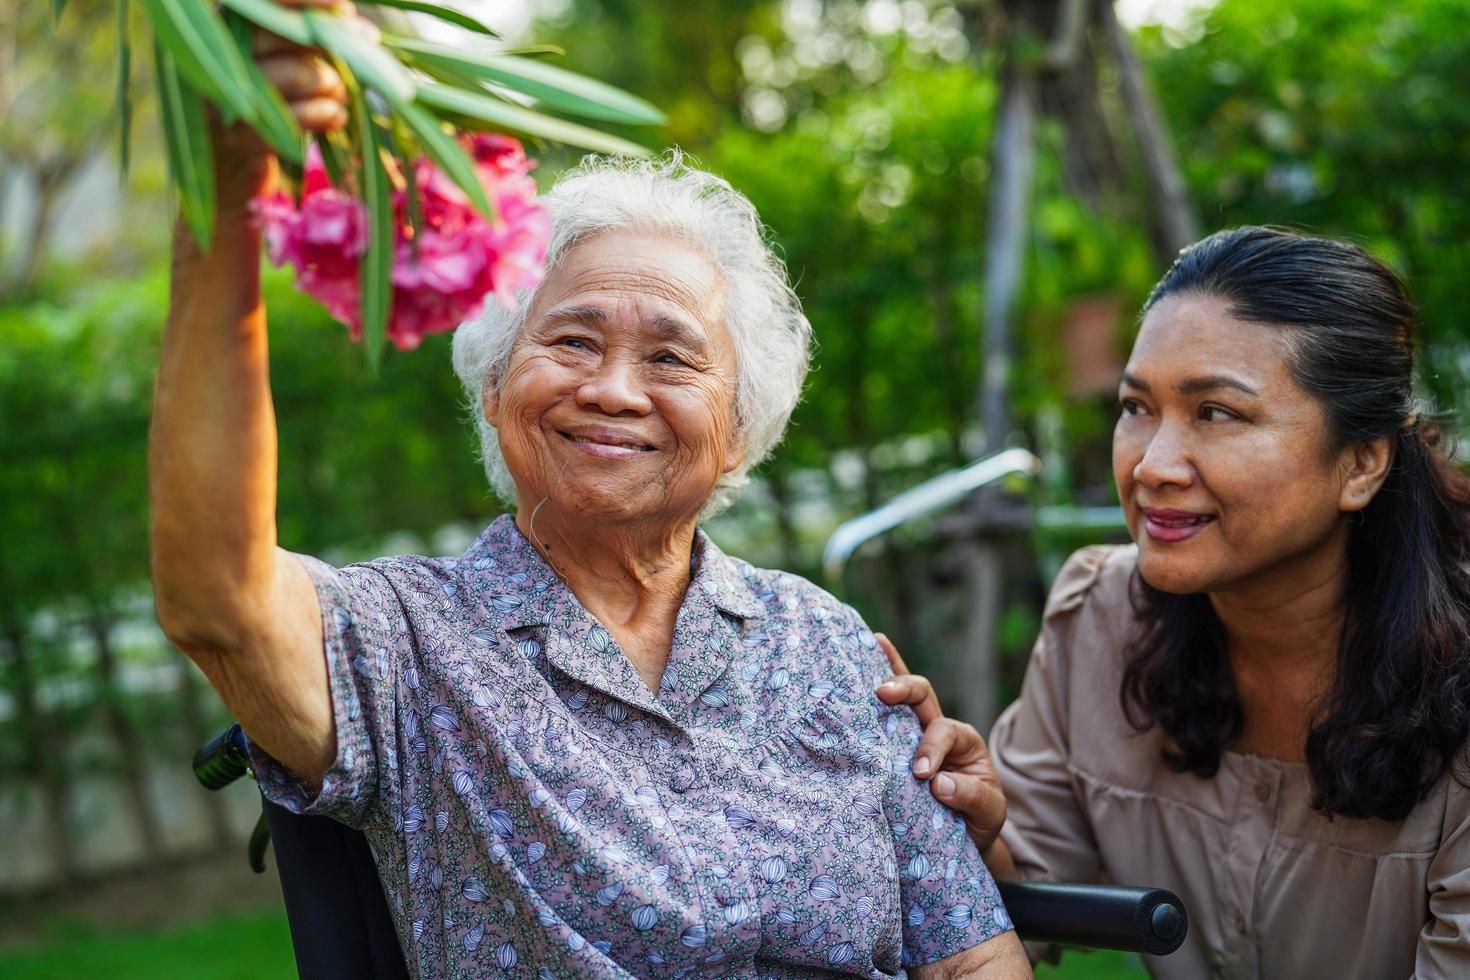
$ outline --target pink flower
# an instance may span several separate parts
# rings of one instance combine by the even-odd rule
[[[284,263],[290,237],[296,222],[296,210],[294,202],[286,192],[278,190],[269,195],[263,195],[252,202],[251,209],[254,217],[264,234],[267,255],[271,262],[278,267]]]
[[[530,194],[501,193],[496,200],[501,220],[501,229],[491,229],[492,287],[499,301],[508,308],[514,305],[514,295],[516,291],[534,288],[544,277],[547,248],[551,235],[550,217],[545,208],[534,200],[533,185]]]
[[[313,140],[308,147],[303,170],[303,178],[302,195],[304,199],[309,198],[319,192],[332,188],[330,177],[326,168],[318,146]]]
[[[414,163],[415,182],[419,195],[421,211],[425,227],[448,230],[455,230],[481,218],[470,205],[468,197],[456,183],[424,157]],[[395,194],[395,205],[401,208],[406,207],[406,192],[401,191]]]
[[[528,174],[536,164],[525,156],[523,148],[519,141],[500,134],[478,133],[471,136],[469,149],[482,173],[500,179]]]
[[[478,313],[491,293],[509,307],[517,290],[533,288],[542,279],[551,226],[545,208],[535,200],[536,187],[528,172],[534,167],[517,140],[495,134],[477,134],[466,143],[488,195],[498,209],[493,221],[474,211],[463,191],[426,159],[412,165],[423,223],[417,237],[410,223],[406,190],[394,192],[394,255],[391,269],[392,303],[387,334],[398,349],[414,349],[428,333],[447,332]],[[321,301],[332,316],[347,324],[353,339],[360,339],[359,267],[368,243],[368,218],[362,202],[333,187],[314,144],[306,161],[300,207],[282,192],[255,201],[255,212],[263,227],[268,257],[276,265],[292,264],[299,288]]]
[[[418,240],[417,256],[410,241],[398,244],[393,267],[394,309],[389,337],[402,349],[413,349],[427,333],[447,332],[479,312],[486,294],[492,290],[491,269],[485,240],[478,227],[472,225],[447,233],[427,228]]]

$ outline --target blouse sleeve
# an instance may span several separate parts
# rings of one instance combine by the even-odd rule
[[[1042,630],[1033,649],[1020,696],[997,720],[988,743],[990,755],[1002,782],[1007,802],[1007,818],[1001,834],[1021,875],[1027,879],[1088,882],[1096,880],[1100,869],[1100,858],[1090,822],[1075,794],[1069,771],[1068,651],[1076,611],[1081,607],[1111,549],[1096,546],[1074,553],[1060,572],[1048,599]]]
[[[1426,878],[1430,918],[1420,933],[1417,947],[1414,976],[1418,980],[1446,980],[1470,976],[1470,792],[1451,774],[1448,778],[1448,799],[1440,846],[1429,866]]]
[[[876,715],[881,738],[876,748],[889,770],[884,797],[885,814],[892,836],[903,923],[902,963],[906,968],[933,963],[961,952],[1014,928],[992,878],[967,831],[963,818],[934,799],[926,782],[913,777],[911,766],[922,735],[922,724],[908,705],[888,706],[877,700],[874,690],[889,674],[888,666],[874,638],[855,611],[844,608],[856,641],[855,661]]]
[[[903,964],[908,967],[934,962],[968,949],[1013,928],[993,880],[966,829],[963,819],[935,800],[926,782],[913,777],[911,767],[923,730],[916,716],[908,706],[884,706],[879,717],[887,737],[891,771],[885,805],[894,844],[903,921]]]
[[[384,573],[373,565],[359,565],[338,569],[309,556],[297,555],[314,583],[321,611],[336,740],[336,755],[318,790],[252,742],[252,764],[264,797],[295,813],[328,816],[360,830],[379,812],[395,813],[397,754],[397,692],[401,666],[412,663],[412,636],[396,592]]]

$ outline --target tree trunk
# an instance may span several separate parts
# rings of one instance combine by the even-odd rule
[[[979,401],[985,454],[1001,450],[1010,431],[1009,382],[1012,354],[1012,317],[1023,280],[1035,155],[1035,77],[1013,50],[1007,61],[993,146],[992,180],[987,215],[984,314],[984,360]],[[968,598],[967,634],[957,671],[961,717],[985,731],[995,715],[999,673],[998,628],[1002,583],[1002,560],[997,542],[984,538],[967,546],[966,583]],[[987,497],[977,496],[974,506],[983,510]]]
[[[1180,250],[1200,238],[1199,227],[1192,209],[1184,182],[1174,155],[1166,124],[1129,39],[1116,18],[1111,0],[1100,0],[1099,15],[1117,68],[1124,97],[1138,142],[1150,195],[1150,212],[1153,218],[1155,245],[1164,264],[1170,264]]]
[[[67,181],[83,158],[79,156],[47,163],[34,171],[35,187],[35,207],[29,223],[29,234],[20,241],[21,258],[20,267],[5,294],[22,294],[32,288],[46,266],[57,206]]]
[[[36,698],[37,687],[25,629],[19,620],[10,620],[5,623],[4,636],[13,681],[12,690],[23,747],[22,768],[25,775],[36,780],[40,785],[42,814],[55,882],[65,886],[70,885],[77,880],[76,860],[69,833],[70,791],[64,763],[65,747],[65,727],[59,726],[48,732]]]
[[[786,469],[779,460],[773,460],[766,474],[766,479],[775,507],[775,518],[779,534],[783,566],[788,571],[796,569],[799,558],[799,544],[796,527],[792,513],[793,504]]]
[[[1012,349],[1012,313],[1022,284],[1035,156],[1034,117],[1035,81],[1030,69],[1011,56],[1004,73],[1000,110],[992,145],[993,167],[988,205],[984,278],[984,362],[978,399],[986,454],[1001,450],[1010,428],[1008,405]]]
[[[145,853],[150,862],[163,857],[162,832],[147,789],[145,765],[146,755],[143,743],[125,710],[122,701],[124,695],[117,683],[117,664],[111,636],[114,623],[106,611],[94,606],[88,615],[86,624],[94,642],[96,652],[100,692],[100,701],[118,758],[133,816],[140,833]]]
[[[179,678],[178,693],[184,730],[188,744],[183,748],[187,759],[211,737],[217,733],[209,729],[201,701],[199,685],[195,678],[193,665],[184,657],[178,657]],[[218,849],[223,849],[235,842],[224,800],[219,793],[205,791],[203,797],[210,826],[212,843]]]
[[[998,712],[999,680],[998,629],[1000,620],[1004,566],[999,545],[991,538],[964,543],[967,608],[966,634],[961,649],[965,652],[954,666],[956,717],[973,725],[986,735]]]

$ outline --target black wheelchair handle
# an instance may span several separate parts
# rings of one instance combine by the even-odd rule
[[[197,751],[193,759],[192,768],[197,780],[207,789],[218,790],[234,782],[249,770],[249,759],[247,743],[243,732],[238,723],[232,723],[229,727],[213,738]]]
[[[1093,948],[1106,948],[1161,956],[1174,952],[1183,942],[1188,932],[1188,915],[1182,900],[1166,889],[1114,885],[1015,881],[1000,881],[997,886],[1019,936],[1025,940]]]

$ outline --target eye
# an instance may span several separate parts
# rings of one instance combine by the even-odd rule
[[[1199,416],[1202,421],[1209,422],[1214,422],[1238,420],[1239,416],[1229,410],[1217,405],[1207,404],[1200,408]]]
[[[681,358],[669,351],[663,351],[654,356],[654,362],[658,364],[673,366],[683,366],[685,363]]]
[[[1118,402],[1121,413],[1125,415],[1132,416],[1138,415],[1144,411],[1143,406],[1137,400],[1126,397],[1121,397]]]
[[[557,346],[563,346],[578,350],[585,350],[589,349],[589,345],[584,339],[577,337],[564,337],[557,341]]]

